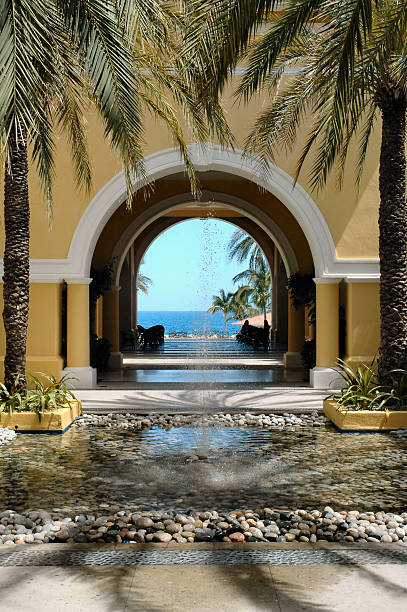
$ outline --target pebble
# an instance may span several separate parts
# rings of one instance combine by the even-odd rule
[[[239,532],[235,532],[228,535],[229,539],[229,540],[233,542],[241,542],[245,541],[245,536],[243,533]]]
[[[99,427],[123,429],[132,431],[155,427],[167,428],[174,427],[190,426],[196,424],[201,425],[202,415],[168,415],[150,414],[148,417],[134,414],[117,414],[99,415],[86,413],[76,418],[75,425],[79,427]],[[205,424],[209,426],[216,425],[246,427],[261,427],[269,429],[281,429],[307,425],[312,426],[323,426],[327,420],[316,412],[310,414],[263,414],[259,415],[248,413],[226,413],[208,414],[205,419]],[[191,454],[188,460],[193,461],[204,460],[208,457],[204,454]]]
[[[6,428],[0,428],[0,447],[1,445],[10,443],[17,437],[17,433],[14,430]]]
[[[168,542],[172,540],[172,538],[171,534],[165,532],[159,531],[153,534],[153,539],[159,542],[163,542],[164,543]]]

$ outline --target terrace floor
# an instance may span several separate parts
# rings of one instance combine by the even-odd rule
[[[16,547],[0,553],[0,588],[2,593],[1,610],[32,612],[56,612],[194,612],[283,612],[347,612],[352,609],[361,612],[404,612],[406,608],[407,558],[406,547],[398,545],[361,546],[357,545],[342,546],[326,543],[322,545],[265,545],[195,544],[186,548],[181,545],[125,545],[97,547],[90,545],[43,545],[39,547]],[[139,562],[142,550],[146,552],[143,561]],[[180,568],[179,560],[185,558]]]

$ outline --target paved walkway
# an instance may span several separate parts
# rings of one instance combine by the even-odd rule
[[[0,566],[0,611],[8,612],[166,612],[281,612],[405,612],[407,597],[407,564],[393,557],[402,547],[398,545],[380,547],[369,562],[317,563],[268,564],[252,565],[243,563],[235,565],[190,564],[178,565],[82,565],[52,564],[52,553],[47,566],[38,565]],[[292,554],[296,550],[331,554],[346,558],[353,550],[349,547],[328,546],[325,542],[325,546],[281,547]],[[194,549],[203,551],[213,549],[238,550],[243,548],[220,544],[216,546],[193,545],[184,550]],[[153,554],[170,553],[173,546],[158,545],[148,547]],[[49,545],[55,552],[69,549],[84,550],[82,545]],[[29,547],[28,556],[37,554],[46,547]],[[121,545],[120,551],[131,551],[133,545]],[[246,547],[246,552],[257,551],[259,547]],[[103,547],[105,557],[113,547]],[[96,550],[91,545],[85,545],[87,550]]]
[[[128,388],[85,390],[79,390],[74,393],[82,400],[84,411],[100,413],[119,412],[136,412],[141,414],[150,412],[175,413],[186,414],[204,412],[247,412],[262,413],[273,412],[308,413],[314,411],[321,412],[323,399],[327,396],[328,392],[309,388],[280,387],[258,390],[239,390],[233,389],[227,390],[211,389],[207,386],[201,389],[186,388],[177,390],[165,389],[140,389]]]
[[[256,351],[233,340],[169,339],[156,350],[141,351],[124,354],[124,369],[100,373],[97,389],[77,391],[86,412],[104,413],[109,412],[129,412],[146,413],[153,412],[189,414],[203,412],[251,412],[258,413],[275,412],[308,413],[314,411],[322,412],[322,402],[329,392],[310,389],[302,371],[286,370],[283,366],[284,346],[274,344],[269,352]]]

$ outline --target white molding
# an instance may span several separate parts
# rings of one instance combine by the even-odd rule
[[[341,277],[331,277],[325,276],[327,277],[313,278],[313,280],[316,285],[321,284],[338,284],[344,279]]]
[[[179,194],[165,199],[151,206],[137,217],[126,229],[115,246],[112,254],[115,265],[115,279],[118,284],[123,262],[131,245],[140,234],[152,223],[166,213],[179,208],[181,204],[204,204],[208,202],[219,203],[226,208],[238,212],[244,211],[245,215],[257,224],[273,241],[277,245],[286,268],[288,276],[298,270],[298,263],[293,249],[287,237],[277,224],[265,213],[252,204],[241,198],[220,192],[211,192],[204,190],[201,195],[199,202],[193,200],[190,193]]]
[[[362,278],[374,281],[379,279],[379,264],[377,259],[338,259],[330,230],[319,208],[310,195],[283,170],[270,163],[267,173],[260,169],[258,159],[240,150],[232,150],[209,143],[195,143],[188,146],[191,158],[198,171],[217,171],[235,175],[254,182],[279,199],[293,215],[304,232],[313,256],[316,277]],[[126,184],[124,172],[120,172],[104,185],[88,205],[76,227],[66,259],[35,259],[31,261],[31,278],[33,282],[45,275],[57,282],[61,279],[84,278],[89,277],[91,261],[97,241],[103,229],[112,215],[126,199]],[[176,173],[184,173],[184,163],[177,149],[171,148],[148,156],[145,160],[147,180],[151,182]],[[142,186],[141,181],[135,181],[134,191]]]
[[[68,285],[88,285],[92,282],[92,278],[66,278],[65,281]]]
[[[380,274],[379,277],[374,276],[368,277],[370,276],[357,276],[350,275],[346,277],[345,282],[350,284],[355,283],[378,283],[380,280]]]

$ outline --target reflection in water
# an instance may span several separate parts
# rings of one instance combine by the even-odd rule
[[[74,427],[63,436],[21,435],[12,445],[0,448],[0,509],[24,510],[31,508],[66,508],[67,512],[86,507],[92,510],[103,504],[148,508],[201,509],[208,508],[226,509],[256,506],[318,508],[330,504],[336,509],[405,510],[407,499],[407,484],[404,477],[407,460],[407,443],[385,434],[341,435],[328,428],[276,431],[252,428],[216,427],[154,428],[142,431],[116,431],[100,428],[88,429]]]

